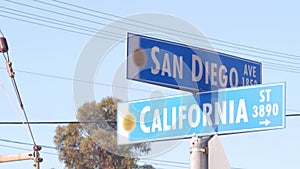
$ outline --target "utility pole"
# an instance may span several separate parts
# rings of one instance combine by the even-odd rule
[[[0,163],[9,162],[19,161],[24,160],[32,160],[34,159],[33,154],[32,152],[27,152],[29,153],[22,153],[11,155],[4,155],[0,156]]]
[[[40,157],[40,155],[39,151],[41,150],[41,146],[39,146],[35,145],[33,148],[34,152],[33,156],[34,154],[34,160],[35,164],[34,165],[35,169],[40,169],[40,162],[44,161],[42,160],[44,159]]]
[[[33,148],[33,152],[23,153],[16,154],[10,155],[4,155],[0,156],[0,163],[9,162],[21,161],[26,160],[34,160],[35,164],[34,165],[35,169],[40,169],[40,164],[38,164],[44,160],[40,157],[39,150],[40,152],[41,148],[40,146],[34,146]]]
[[[190,169],[208,169],[208,146],[207,148],[208,143],[208,139],[206,139],[203,137],[199,137],[194,134],[194,135],[191,140],[190,153]]]

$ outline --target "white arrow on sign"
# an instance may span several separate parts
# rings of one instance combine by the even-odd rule
[[[262,125],[268,126],[268,125],[272,122],[267,119],[263,120],[265,121],[260,121],[259,124]]]

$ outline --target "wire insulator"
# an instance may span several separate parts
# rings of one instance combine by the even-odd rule
[[[8,61],[6,63],[7,71],[10,77],[13,78],[15,74],[15,72],[13,70],[12,66],[12,62]]]
[[[8,47],[6,39],[4,37],[0,37],[0,52],[3,53],[7,52],[8,51]]]
[[[6,39],[0,29],[0,52],[2,53],[6,53],[8,51],[8,47]]]
[[[34,151],[40,151],[42,147],[37,145],[36,144],[33,148]]]

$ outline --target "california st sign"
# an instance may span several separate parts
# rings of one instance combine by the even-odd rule
[[[260,85],[223,89],[214,91],[199,93],[194,95],[170,96],[171,97],[117,103],[117,140],[119,145],[136,143],[140,142],[161,140],[191,137],[194,134],[201,136],[216,134],[235,133],[275,129],[285,127],[285,83],[275,83],[277,84]]]

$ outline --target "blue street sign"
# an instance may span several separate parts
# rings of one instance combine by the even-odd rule
[[[216,134],[234,133],[273,129],[285,127],[285,83],[277,83],[279,84],[258,85],[243,87],[222,89],[217,91],[206,92],[193,95],[173,96],[164,98],[127,102],[120,102],[117,106],[117,134],[118,144],[127,144],[150,141],[191,137],[194,133],[200,136]]]
[[[210,91],[222,88],[226,88],[240,86],[246,86],[260,84],[262,83],[262,72],[261,63],[226,54],[186,45],[149,37],[128,33],[127,42],[127,78],[134,80],[173,88],[191,91]]]

